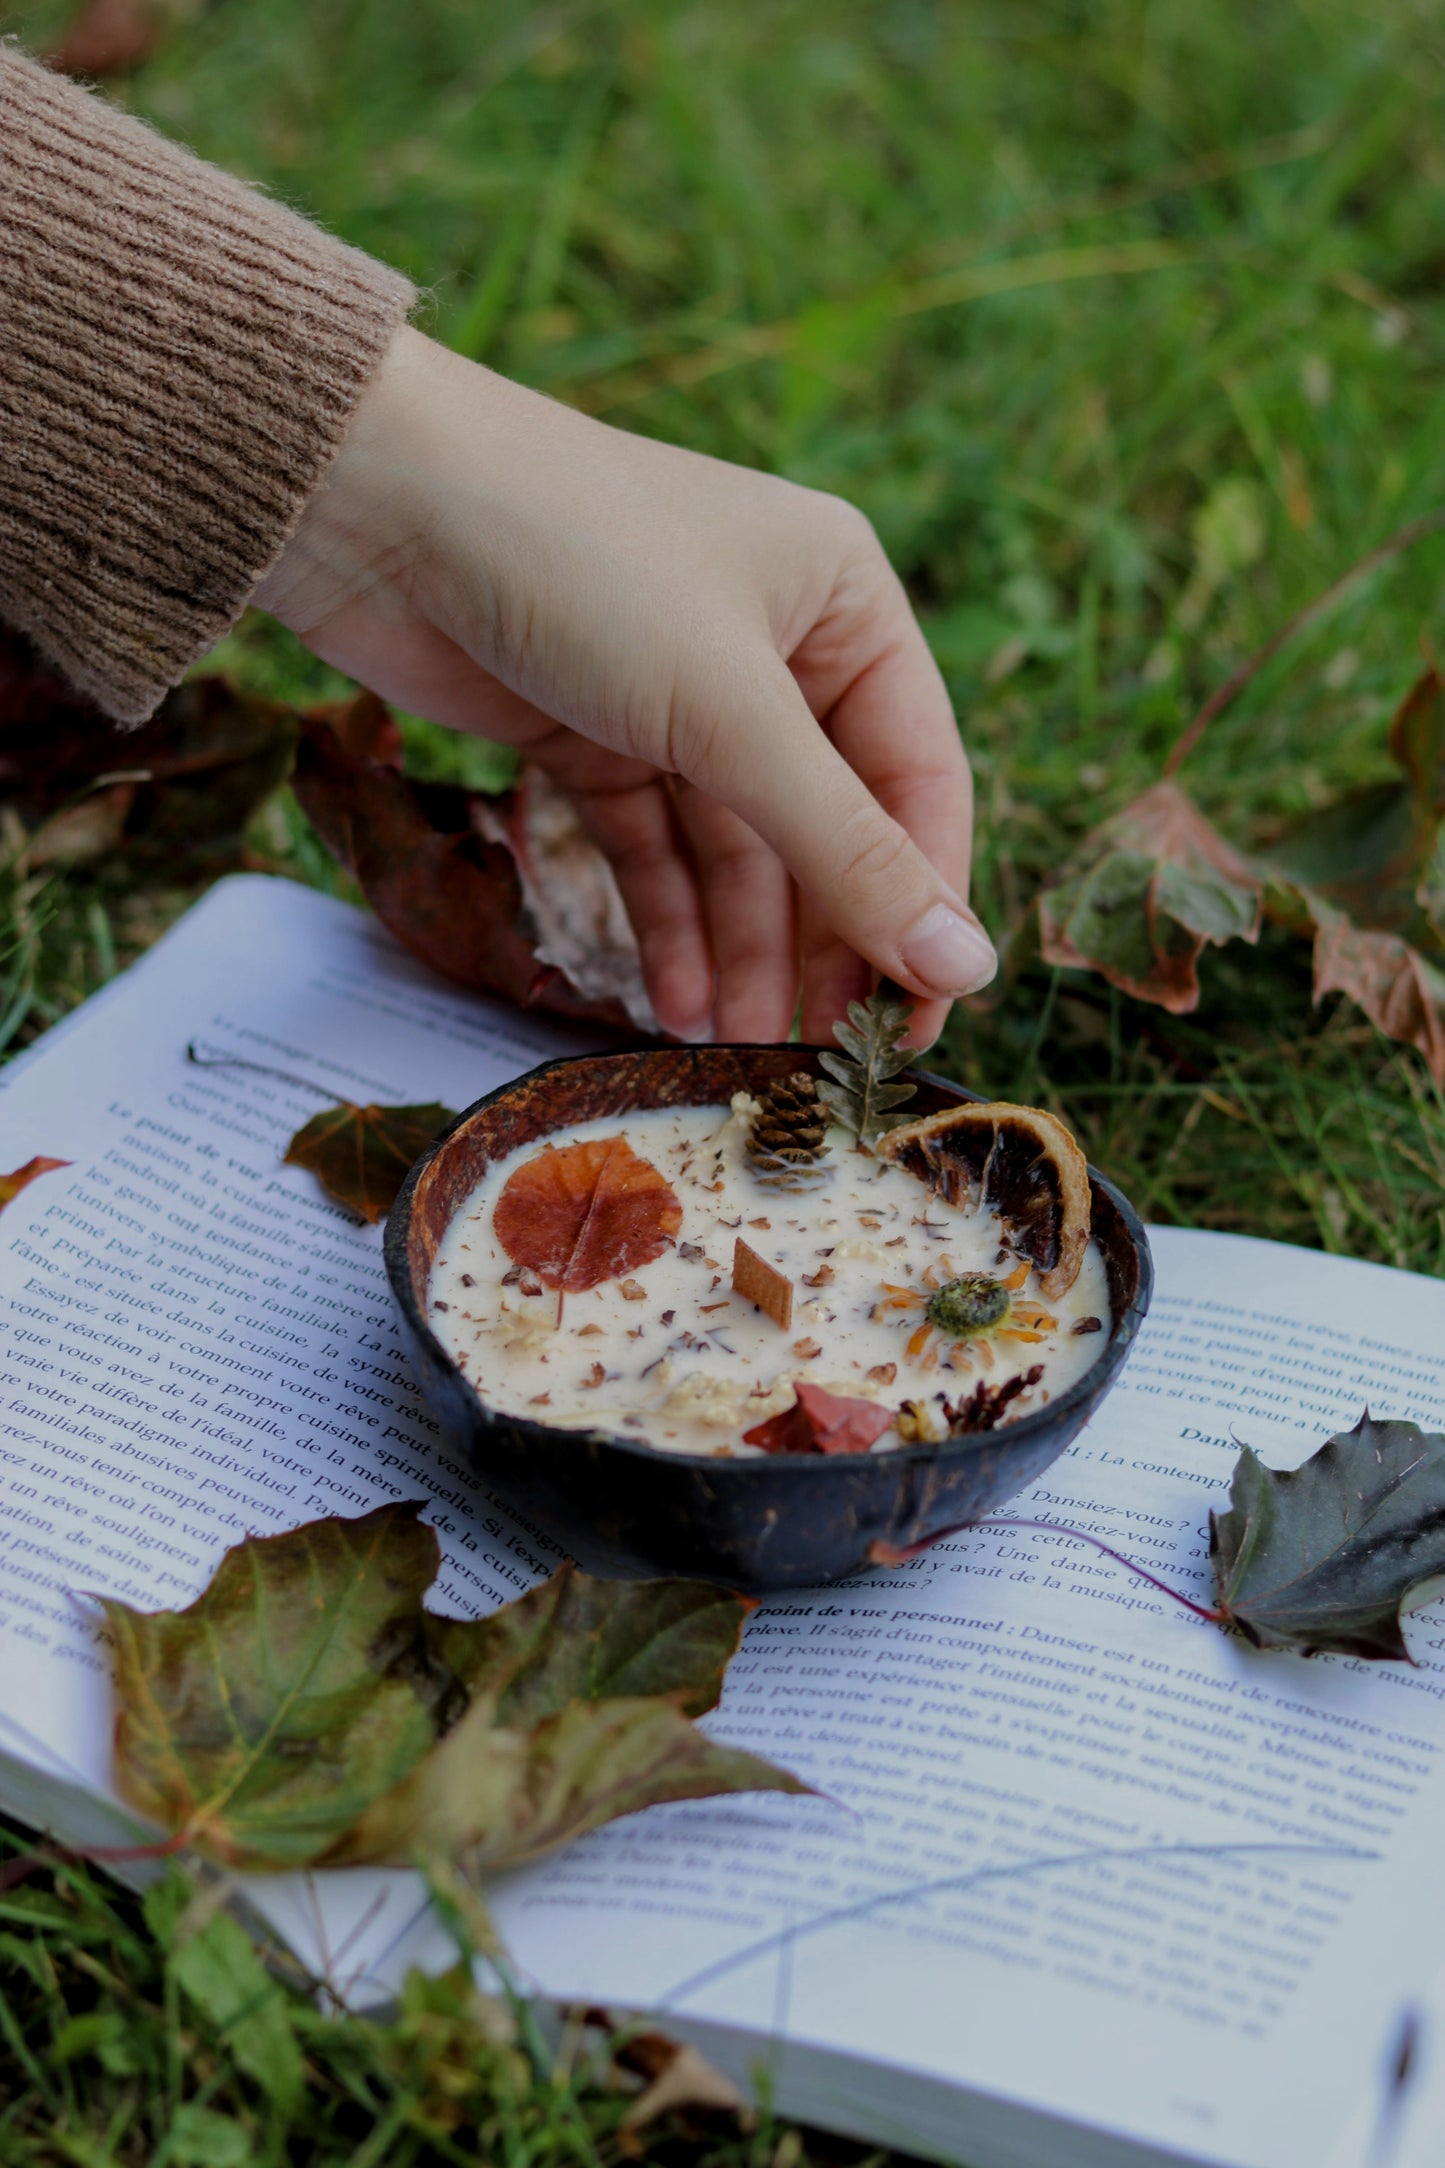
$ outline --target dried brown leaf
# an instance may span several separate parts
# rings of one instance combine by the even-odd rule
[[[628,1031],[653,1030],[633,938],[610,869],[584,837],[570,807],[539,777],[529,775],[516,790],[494,799],[456,787],[408,780],[384,760],[356,758],[328,723],[314,714],[303,721],[295,775],[295,793],[329,849],[354,875],[379,917],[405,946],[447,977],[519,1004]]]
[[[305,1167],[315,1174],[330,1196],[368,1222],[373,1224],[390,1209],[413,1163],[448,1123],[455,1119],[454,1111],[438,1103],[396,1106],[360,1105],[344,1101],[315,1116],[293,1136],[284,1155],[286,1163]]]

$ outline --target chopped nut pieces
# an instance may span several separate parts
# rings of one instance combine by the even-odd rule
[[[872,1366],[866,1373],[867,1381],[883,1385],[892,1385],[897,1379],[897,1363],[889,1362]]]
[[[825,1263],[819,1267],[817,1271],[803,1276],[803,1284],[808,1287],[817,1288],[825,1286],[831,1282],[835,1277],[833,1269]]]
[[[822,1350],[818,1342],[808,1337],[792,1343],[792,1352],[802,1360],[814,1360],[821,1354]]]
[[[1088,1316],[1078,1320],[1072,1327],[1073,1336],[1081,1336],[1096,1333],[1102,1330],[1102,1320],[1094,1316]]]
[[[755,1304],[782,1330],[786,1331],[792,1322],[793,1283],[738,1237],[735,1242],[732,1282],[734,1292]]]
[[[623,1299],[630,1302],[646,1301],[646,1290],[637,1280],[628,1278],[620,1283],[619,1292]]]

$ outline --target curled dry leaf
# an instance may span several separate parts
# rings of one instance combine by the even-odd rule
[[[293,1136],[284,1155],[286,1163],[302,1166],[312,1171],[332,1198],[371,1224],[390,1210],[413,1163],[455,1115],[454,1111],[438,1103],[401,1106],[358,1105],[344,1101],[315,1116]]]
[[[1090,1235],[1092,1196],[1086,1162],[1069,1130],[1047,1111],[1000,1102],[978,1102],[951,1108],[893,1130],[878,1145],[880,1156],[898,1162],[953,1206],[982,1204],[999,1214],[1015,1253],[1036,1267],[1041,1291],[1051,1299],[1067,1292],[1077,1278]]]
[[[1306,1654],[1333,1651],[1365,1658],[1409,1660],[1400,1625],[1400,1604],[1413,1588],[1445,1571],[1445,1438],[1408,1421],[1374,1421],[1366,1412],[1352,1431],[1334,1436],[1295,1471],[1272,1471],[1246,1446],[1235,1465],[1229,1511],[1210,1517],[1210,1540],[1219,1615],[1259,1647],[1292,1649]]]
[[[534,771],[501,797],[407,779],[385,758],[367,758],[348,748],[325,718],[315,713],[303,720],[294,781],[297,798],[332,853],[352,872],[378,915],[403,944],[441,973],[470,987],[531,1007],[623,1029],[631,1035],[656,1029],[643,989],[637,948],[609,866],[585,837],[568,802]]]
[[[482,1621],[440,1618],[422,1602],[440,1565],[437,1541],[413,1502],[243,1542],[226,1553],[209,1588],[184,1612],[143,1613],[107,1598],[117,1696],[116,1767],[120,1791],[139,1812],[230,1867],[268,1869],[360,1863],[404,1864],[429,1851],[458,1858],[471,1870],[502,1868],[654,1801],[752,1789],[805,1790],[798,1780],[747,1754],[713,1745],[691,1720],[715,1704],[750,1604],[703,1584],[596,1582],[566,1565],[548,1582]]]
[[[1091,833],[1039,901],[1041,948],[1046,961],[1056,966],[1094,969],[1123,991],[1179,1014],[1193,1010],[1199,1001],[1198,960],[1206,944],[1239,939],[1255,943],[1260,933],[1263,891],[1259,876],[1173,782],[1164,780]]]
[[[744,1440],[770,1454],[795,1453],[833,1455],[866,1453],[892,1424],[895,1411],[874,1401],[834,1395],[802,1380],[795,1385],[795,1404],[744,1433]]]
[[[1309,814],[1286,830],[1262,856],[1274,884],[1270,908],[1302,929],[1314,928],[1314,995],[1343,992],[1390,1038],[1420,1050],[1437,1085],[1445,1084],[1445,899],[1437,888],[1436,857],[1445,797],[1445,680],[1431,667],[1416,680],[1392,718],[1388,747],[1398,775]]]
[[[0,1176],[0,1210],[13,1201],[20,1191],[39,1176],[73,1164],[67,1160],[37,1155],[10,1173]]]
[[[494,1216],[495,1235],[514,1263],[532,1270],[545,1286],[560,1293],[585,1291],[601,1282],[635,1272],[670,1247],[682,1223],[682,1206],[664,1176],[621,1136],[580,1140],[563,1146],[546,1145],[512,1173],[498,1198]]]
[[[643,2079],[643,2088],[624,2113],[621,2128],[634,2142],[629,2151],[640,2155],[635,2136],[668,2115],[726,2115],[751,2130],[757,2117],[738,2085],[711,2065],[694,2045],[680,2043],[657,2031],[629,2034],[612,2051],[617,2065]]]

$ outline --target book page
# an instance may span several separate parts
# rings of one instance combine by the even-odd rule
[[[1436,2007],[1445,1635],[1432,1612],[1409,1628],[1419,1669],[1255,1654],[1053,1530],[1012,1529],[950,1538],[907,1567],[759,1606],[711,1729],[800,1770],[820,1793],[654,1809],[498,1885],[494,1906],[521,1972],[552,1994],[647,2008],[711,2029],[742,2065],[769,2056],[787,2109],[989,2167],[1056,2157],[961,2101],[961,2087],[1174,2154],[1256,2168],[1359,2163],[1403,2006]],[[438,1433],[398,1353],[376,1229],[360,1229],[281,1155],[319,1097],[250,1071],[188,1068],[187,1040],[309,1077],[343,1097],[464,1103],[579,1036],[444,988],[357,911],[289,885],[252,877],[225,883],[143,962],[9,1072],[0,1095],[0,1167],[43,1153],[74,1162],[24,1189],[0,1222],[7,1332],[0,1358],[0,1803],[98,1842],[109,1836],[109,1679],[79,1590],[104,1590],[148,1607],[189,1602],[237,1535],[421,1496],[444,1547],[437,1604],[459,1614],[489,1610],[552,1568],[556,1548],[502,1508]],[[1078,1444],[1011,1511],[1096,1533],[1197,1597],[1208,1593],[1204,1532],[1243,1438],[1283,1466],[1362,1409],[1445,1422],[1445,1294],[1436,1282],[1232,1237],[1159,1233],[1160,1293],[1123,1381]],[[250,1897],[343,1990],[385,1986],[408,1958],[446,1958],[409,1874],[252,1878]],[[1059,2160],[1093,2158],[1070,2127]]]
[[[361,1227],[283,1154],[293,1132],[332,1098],[399,1103],[438,1100],[458,1109],[541,1060],[586,1049],[587,1034],[449,989],[362,912],[287,882],[251,876],[222,882],[157,948],[8,1070],[0,1097],[0,1168],[40,1154],[73,1162],[25,1187],[0,1219],[0,1284],[7,1324],[0,1359],[0,1629],[0,1804],[37,1819],[37,1774],[68,1787],[69,1800],[110,1793],[110,1673],[81,1590],[116,1595],[145,1608],[185,1606],[244,1532],[273,1533],[325,1514],[358,1514],[390,1499],[425,1498],[445,1556],[432,1601],[452,1614],[482,1614],[521,1592],[557,1563],[557,1548],[499,1507],[466,1459],[447,1450],[403,1363],[381,1258],[382,1227]],[[446,1947],[422,1925],[414,1876],[361,1874],[257,1881],[253,1895],[313,1967],[355,1990],[387,1956]],[[321,1093],[247,1069],[189,1066],[190,1040],[206,1055],[233,1055],[317,1082]],[[128,1841],[88,1814],[85,1841]]]
[[[496,1910],[510,1942],[545,1986],[737,2027],[774,2028],[791,2041],[1004,2095],[1168,2150],[1272,2168],[1358,2161],[1403,2006],[1429,1995],[1445,1925],[1439,1850],[1445,1818],[1445,1630],[1431,1611],[1409,1627],[1419,1668],[1261,1654],[1190,1614],[1089,1547],[1046,1529],[957,1535],[902,1569],[763,1602],[732,1669],[715,1731],[798,1769],[824,1797],[685,1805],[617,1825],[505,1885]],[[1158,1232],[1160,1294],[1123,1381],[1074,1449],[1007,1512],[1094,1533],[1200,1601],[1209,1601],[1206,1525],[1246,1439],[1277,1465],[1293,1464],[1363,1408],[1445,1425],[1445,1288],[1423,1279],[1235,1237]],[[870,2134],[990,2158],[950,2106],[942,2129],[909,2125],[907,2088]],[[783,2097],[828,2120],[827,2082],[790,2086],[782,2057]]]

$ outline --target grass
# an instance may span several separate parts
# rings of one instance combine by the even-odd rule
[[[978,778],[977,902],[997,930],[1020,927],[1036,888],[1086,828],[1154,778],[1186,718],[1232,666],[1375,541],[1445,501],[1444,46],[1427,0],[1094,0],[741,1],[727,9],[681,0],[458,1],[192,0],[173,35],[122,93],[141,112],[402,266],[431,290],[431,328],[461,350],[611,420],[849,494],[870,513],[916,601],[953,691]],[[1199,1011],[1176,1019],[1039,964],[1019,937],[1000,994],[955,1020],[941,1060],[976,1085],[1058,1105],[1150,1216],[1274,1236],[1434,1273],[1445,1263],[1445,1108],[1417,1056],[1388,1045],[1344,1003],[1312,1008],[1305,949],[1274,933],[1259,948],[1208,954]],[[264,2095],[214,2030],[194,2063],[160,1944],[103,1880],[70,1870],[7,1898],[0,1978],[42,2074],[1,2080],[0,2154],[36,2164],[230,2160],[178,2126],[183,2096],[228,2117],[268,2160]],[[1445,540],[1433,540],[1378,576],[1278,659],[1207,736],[1184,779],[1236,840],[1384,771],[1384,724],[1440,617]],[[93,877],[10,884],[0,898],[0,1040],[18,1045],[116,969],[184,902],[110,868]],[[331,2164],[456,2158],[393,2089],[397,2055],[413,2054],[410,2101],[434,2084],[417,2030],[319,2026],[291,2006],[305,2037],[306,2111],[286,2159]],[[615,2154],[615,2110],[584,2090],[564,2132],[536,2072],[485,2107],[484,2155],[527,2163]],[[339,689],[330,674],[259,620],[228,641],[223,660],[254,689],[315,698]],[[488,780],[496,756],[409,724],[410,756],[431,771]],[[307,879],[331,878],[293,807],[266,812],[266,852]],[[61,11],[11,6],[4,26],[42,43]],[[768,2132],[772,2168],[804,2140]],[[655,2157],[714,2158],[671,2137]],[[761,2137],[727,2157],[762,2163]]]

